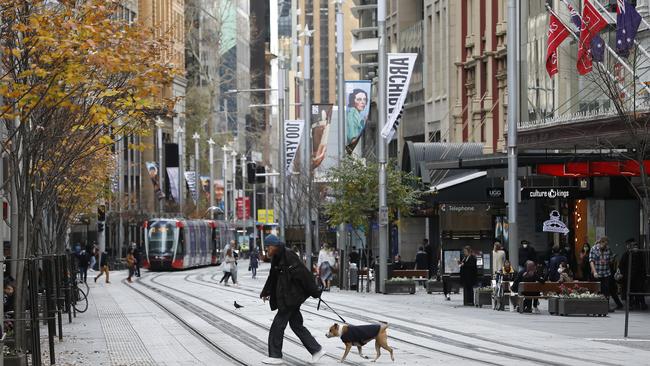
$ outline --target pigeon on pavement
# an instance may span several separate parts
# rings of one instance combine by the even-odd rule
[[[242,308],[245,306],[239,305],[235,300],[234,303],[234,307],[237,309]]]

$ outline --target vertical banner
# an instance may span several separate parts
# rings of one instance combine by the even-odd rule
[[[209,200],[210,184],[210,177],[208,176],[201,176],[199,177],[202,190],[205,195],[207,200]]]
[[[312,171],[320,166],[327,154],[327,148],[332,112],[333,104],[313,104],[312,107],[311,118],[312,140],[312,158],[311,167]]]
[[[371,90],[371,81],[365,80],[359,81],[345,81],[345,95],[347,96],[346,113],[346,151],[350,155],[354,150],[365,129],[370,110]]]
[[[198,198],[198,192],[197,188],[196,175],[194,171],[186,171],[185,174],[185,178],[191,195],[193,199],[195,204],[197,204]]]
[[[154,187],[154,193],[156,198],[161,199],[165,198],[165,194],[161,191],[159,181],[159,173],[158,164],[155,162],[145,162],[146,167],[150,178]]]
[[[225,195],[224,182],[222,179],[215,179],[214,184],[215,206],[219,208],[223,211],[225,210],[224,193]]]
[[[304,127],[304,120],[287,120],[284,125],[285,147],[286,175],[289,176],[292,174],[293,166],[294,161],[297,155],[300,142]]]
[[[387,79],[387,88],[386,92],[387,100],[387,121],[381,132],[382,137],[389,143],[392,139],[394,134],[398,126],[397,120],[405,101],[414,65],[418,55],[414,53],[389,53],[387,56],[387,68],[388,72]]]
[[[175,202],[179,202],[179,196],[180,196],[178,184],[178,177],[179,171],[178,167],[170,167],[166,168],[169,179],[170,187],[171,194],[173,199]]]

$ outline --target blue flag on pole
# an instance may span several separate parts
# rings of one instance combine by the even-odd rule
[[[601,62],[601,64],[604,60],[605,46],[604,40],[598,35],[596,35],[591,41],[591,50],[592,60],[597,62]]]
[[[640,24],[642,19],[640,15],[632,4],[626,0],[617,0],[617,24],[616,45],[617,53],[625,58],[629,55],[629,51],[634,45],[634,41]]]

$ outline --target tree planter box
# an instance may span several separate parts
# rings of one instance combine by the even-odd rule
[[[444,286],[442,281],[430,280],[429,279],[426,283],[426,289],[428,294],[430,294],[434,292],[444,292]]]
[[[415,281],[385,281],[385,294],[406,293],[411,294],[415,294],[416,290],[416,286]]]
[[[19,354],[11,355],[4,355],[4,365],[7,366],[27,366],[27,358],[26,354],[22,353],[17,353]]]
[[[609,310],[609,304],[607,299],[586,299],[564,298],[558,298],[557,310],[557,314],[564,316],[564,315],[581,314],[585,315],[606,316]]]
[[[492,305],[492,294],[493,294],[492,290],[487,291],[485,290],[478,289],[474,289],[474,303],[476,307],[481,307],[484,305],[488,305],[488,306]]]
[[[559,298],[557,297],[550,297],[548,300],[548,310],[550,314],[554,315],[558,313],[558,302]]]

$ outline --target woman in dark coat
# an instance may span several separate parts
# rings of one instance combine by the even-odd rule
[[[463,305],[468,306],[474,306],[474,296],[473,289],[477,279],[477,261],[470,246],[465,246],[463,259],[459,262],[460,268],[460,281],[463,286]]]

